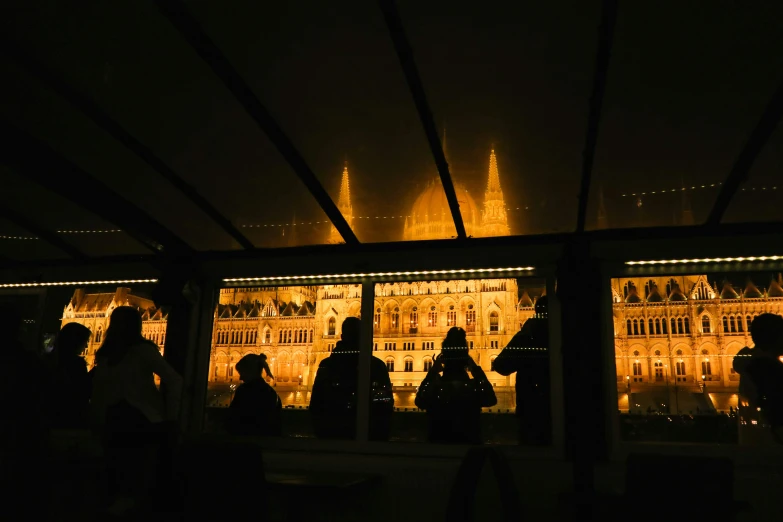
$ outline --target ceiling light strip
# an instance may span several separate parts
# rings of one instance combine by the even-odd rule
[[[509,267],[507,268],[467,269],[419,271],[384,272],[356,273],[316,275],[278,276],[235,278],[227,278],[223,279],[223,283],[254,282],[274,282],[294,280],[329,279],[383,278],[394,277],[446,275],[461,275],[493,273],[528,272],[534,270],[534,267]]]
[[[626,265],[667,265],[686,264],[709,263],[751,262],[762,261],[776,261],[783,260],[783,256],[774,255],[772,256],[760,256],[738,257],[712,258],[679,259],[667,260],[652,260],[630,261],[625,262]]]
[[[49,282],[10,283],[4,283],[0,284],[0,288],[13,288],[36,287],[67,286],[103,285],[123,284],[134,283],[156,283],[158,279],[130,279],[126,280],[110,280],[88,281]]]

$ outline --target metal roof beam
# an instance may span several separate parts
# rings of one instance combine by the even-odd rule
[[[590,101],[590,105],[585,143],[582,156],[582,168],[581,183],[578,204],[577,225],[576,232],[584,233],[594,160],[604,95],[606,87],[610,58],[614,35],[614,28],[617,16],[618,0],[604,0],[603,2],[593,85]]]
[[[54,151],[47,145],[23,130],[5,121],[0,121],[0,135],[6,136],[0,142],[2,153],[2,162],[39,184],[114,224],[156,253],[162,253],[179,255],[192,253],[192,249],[176,235],[134,205],[68,160]]]
[[[46,242],[65,253],[70,257],[77,260],[84,260],[88,257],[78,249],[63,239],[55,232],[51,231],[20,214],[6,207],[0,206],[0,216],[12,222],[18,226],[32,233],[39,239]]]
[[[783,81],[774,93],[764,112],[734,164],[726,180],[723,184],[705,225],[713,227],[719,225],[727,208],[740,185],[745,182],[756,159],[766,145],[783,115]]]
[[[442,184],[456,228],[458,239],[465,239],[467,235],[455,189],[442,146],[427,99],[425,91],[413,57],[413,53],[404,30],[401,19],[394,0],[380,0],[379,4],[382,11],[392,40],[418,112],[438,170]]]
[[[100,108],[96,103],[73,87],[58,73],[46,67],[14,42],[2,38],[2,45],[10,58],[22,68],[91,119],[101,128],[149,165],[154,170],[187,197],[245,249],[254,249],[254,245],[241,232],[192,186],[175,172],[148,147],[140,142]]]
[[[226,87],[231,92],[269,138],[319,204],[347,244],[359,244],[358,239],[343,215],[308,165],[298,150],[242,77],[231,64],[227,58],[203,30],[183,2],[176,0],[154,0],[162,13],[209,66]]]

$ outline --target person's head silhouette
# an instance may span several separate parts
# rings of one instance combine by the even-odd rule
[[[78,323],[67,323],[57,334],[54,344],[54,353],[59,357],[71,357],[81,355],[87,347],[92,332],[86,327]]]
[[[240,381],[249,382],[256,379],[260,379],[265,365],[265,356],[253,354],[248,354],[241,358],[239,362],[236,365],[236,369],[239,374]]]
[[[783,353],[783,319],[780,315],[769,313],[765,313],[757,316],[752,322],[750,326],[750,332],[755,346],[763,351],[775,351]]]
[[[358,348],[359,343],[361,322],[359,318],[355,317],[347,317],[342,324],[342,328],[341,339],[345,345],[351,349]]]
[[[110,316],[110,321],[103,344],[96,354],[97,360],[104,359],[111,365],[118,364],[132,346],[148,342],[142,335],[142,319],[138,310],[129,306],[123,306],[115,309]]]
[[[462,359],[468,356],[468,343],[466,337],[466,333],[464,329],[457,327],[452,327],[448,332],[442,344],[442,352],[444,359]]]

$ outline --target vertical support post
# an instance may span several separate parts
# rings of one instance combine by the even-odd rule
[[[550,402],[552,425],[552,442],[554,447],[562,451],[564,446],[564,419],[565,407],[563,391],[562,342],[562,327],[560,302],[557,297],[555,277],[549,276],[546,280],[546,294],[548,298],[548,307],[550,374]]]
[[[187,402],[182,406],[187,407],[183,428],[186,432],[197,433],[203,429],[204,411],[208,381],[213,330],[213,324],[218,286],[214,280],[205,279],[200,282],[197,302],[192,309],[194,318],[191,330],[192,334],[184,381],[183,399]]]
[[[371,390],[370,373],[372,356],[373,334],[374,283],[368,279],[364,279],[361,285],[361,311],[360,348],[358,369],[357,404],[357,442],[365,442],[369,440],[370,405],[370,394]]]

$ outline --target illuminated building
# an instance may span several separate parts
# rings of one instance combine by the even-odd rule
[[[654,410],[674,412],[678,405],[681,413],[695,413],[696,409],[713,408],[722,412],[737,406],[739,379],[732,366],[733,358],[742,347],[753,345],[749,327],[753,319],[761,313],[783,314],[783,279],[779,276],[762,289],[749,282],[738,292],[730,282],[710,283],[704,275],[689,276],[614,279],[612,283],[618,396],[621,410],[629,410],[629,391],[631,411],[646,411],[648,407]]]

